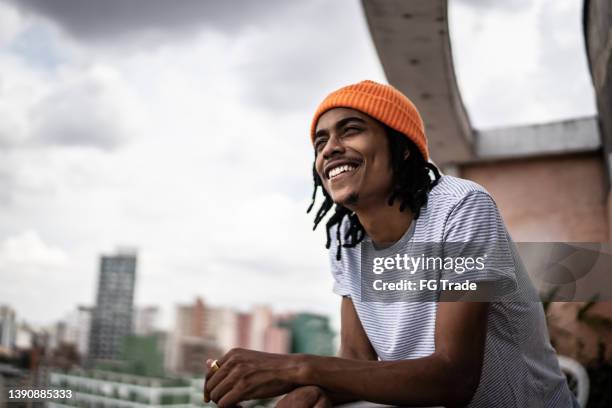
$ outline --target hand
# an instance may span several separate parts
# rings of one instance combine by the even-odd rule
[[[304,386],[295,389],[287,394],[277,403],[276,408],[325,408],[332,407],[332,402],[322,389],[316,386]]]
[[[241,401],[263,398],[269,398],[287,393],[297,386],[297,375],[301,367],[298,356],[274,354],[242,349],[232,349],[218,361],[219,369],[213,372],[210,368],[210,361],[207,365],[208,369],[205,381],[204,395],[216,402],[219,407],[223,408],[232,406]]]

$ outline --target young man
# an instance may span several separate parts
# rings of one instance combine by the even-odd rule
[[[321,407],[343,402],[361,400],[401,406],[536,407],[573,407],[576,403],[559,368],[555,353],[549,342],[542,305],[534,301],[488,302],[440,302],[450,291],[436,289],[434,301],[380,301],[363,299],[362,263],[370,262],[373,255],[392,258],[418,242],[453,243],[492,243],[506,250],[497,254],[496,262],[471,276],[475,283],[492,287],[516,287],[520,278],[514,274],[519,262],[511,249],[511,241],[495,203],[486,190],[472,182],[440,174],[430,162],[423,123],[417,110],[409,99],[391,86],[365,81],[339,89],[327,96],[316,111],[311,125],[311,136],[315,152],[313,205],[318,187],[323,189],[324,201],[315,217],[315,228],[333,207],[334,212],[326,223],[335,293],[341,296],[341,346],[338,358],[303,355],[278,355],[238,349],[231,351],[209,367],[204,395],[224,407],[246,400],[287,394],[279,401],[279,406]]]

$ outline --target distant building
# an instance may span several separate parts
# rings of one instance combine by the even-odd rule
[[[17,325],[16,331],[15,342],[15,348],[23,350],[30,349],[34,344],[35,337],[35,333],[33,329],[23,322]]]
[[[227,308],[213,308],[209,307],[205,309],[205,318],[204,339],[225,352],[235,347],[236,347],[238,338],[237,332],[238,324],[238,316],[236,312]]]
[[[144,307],[137,307],[135,311],[133,323],[133,333],[137,335],[148,335],[152,334],[157,331],[157,324],[159,316],[159,308],[156,306],[146,306]]]
[[[184,370],[183,357],[184,350],[182,346],[186,339],[191,339],[191,342],[201,343],[204,333],[204,305],[201,299],[197,298],[193,305],[179,305],[176,307],[174,327],[171,331],[166,351],[165,364],[166,370],[172,372],[180,372]]]
[[[87,408],[108,407],[123,407],[142,408],[163,406],[167,408],[188,408],[194,406],[201,406],[202,394],[202,380],[190,380],[175,378],[162,378],[141,376],[105,371],[93,370],[95,371],[73,371],[68,373],[52,372],[50,376],[50,385],[57,388],[72,391],[72,399],[58,399],[47,404],[50,408],[83,407]],[[199,386],[199,393],[194,389]]]
[[[17,330],[16,319],[14,310],[8,306],[2,305],[0,308],[0,348],[4,348],[8,351],[12,350],[15,346]]]
[[[132,335],[124,337],[123,340],[121,359],[125,364],[127,371],[133,374],[151,377],[162,377],[164,374],[164,343],[165,337],[162,333],[158,335],[150,335],[144,336]]]
[[[174,328],[171,332],[167,343],[165,365],[167,371],[175,373],[185,373],[198,374],[204,372],[202,363],[208,357],[218,358],[223,352],[216,342],[218,338],[212,333],[215,329],[210,320],[218,321],[221,316],[212,309],[208,309],[200,297],[192,304],[177,306],[176,311]]]
[[[238,312],[229,308],[206,306],[201,298],[197,298],[193,304],[176,306],[175,326],[170,335],[166,352],[165,368],[170,372],[184,374],[195,374],[202,373],[202,362],[209,358],[218,358],[231,349],[237,347],[280,354],[295,353],[307,353],[323,355],[335,355],[334,340],[335,335],[329,325],[328,317],[306,313],[296,314],[275,314],[269,306],[261,305],[254,308],[252,312]]]
[[[291,331],[291,353],[302,353],[320,355],[335,355],[334,344],[334,340],[335,334],[330,327],[328,317],[309,313],[299,313],[292,318],[279,323],[280,326],[285,327]]]
[[[245,348],[249,348],[251,340],[251,327],[252,315],[249,313],[238,313],[236,323],[237,324],[236,331],[236,347]]]
[[[61,342],[50,351],[45,359],[45,366],[52,368],[57,368],[65,370],[71,369],[80,365],[82,356],[78,352],[76,345],[72,343]]]
[[[214,344],[201,338],[187,337],[182,339],[176,344],[177,350],[177,358],[173,372],[176,373],[198,376],[203,376],[205,371],[204,366],[204,362],[208,359],[217,359],[223,355],[223,351]]]
[[[78,352],[81,357],[87,356],[89,345],[89,335],[94,308],[86,306],[78,306],[78,308],[70,314],[66,320],[66,327],[65,340],[67,343],[71,343],[75,345]]]
[[[234,347],[252,348],[251,341],[253,337],[252,328],[252,316],[247,313],[239,313],[231,309],[222,307],[207,307],[200,297],[192,304],[177,306],[176,311],[174,328],[169,337],[165,366],[168,371],[178,373],[189,373],[193,374],[202,373],[203,368],[202,363],[206,358],[217,358]],[[260,349],[263,350],[265,332],[268,326],[262,326],[260,332]],[[265,317],[261,322],[269,322],[270,318]],[[275,339],[276,343],[281,341]]]
[[[57,348],[62,344],[65,344],[67,341],[67,331],[68,329],[66,321],[59,321],[43,331],[46,337],[45,345],[49,352]]]
[[[267,329],[273,325],[274,321],[274,316],[270,307],[261,305],[254,308],[251,318],[250,331],[250,349],[262,351],[265,349],[265,334]]]
[[[125,336],[131,334],[133,315],[133,300],[136,272],[136,264],[137,258],[135,252],[125,250],[113,255],[101,257],[96,306],[93,312],[89,340],[89,360],[113,360],[119,358],[121,350],[122,340]]]
[[[286,354],[291,352],[292,342],[292,338],[291,331],[287,328],[283,327],[271,326],[266,329],[264,336],[264,346],[263,351],[271,353]]]

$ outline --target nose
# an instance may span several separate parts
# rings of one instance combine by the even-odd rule
[[[330,135],[330,136],[325,145],[321,153],[324,159],[328,159],[335,155],[344,153],[345,149],[340,139],[335,135]]]

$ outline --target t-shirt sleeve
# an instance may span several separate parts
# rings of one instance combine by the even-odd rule
[[[511,240],[495,202],[485,191],[475,191],[470,193],[457,203],[450,213],[445,224],[444,233],[444,254],[455,259],[455,265],[464,264],[459,270],[456,266],[453,271],[445,271],[443,279],[447,279],[452,282],[464,283],[467,279],[471,282],[491,282],[495,288],[495,292],[499,294],[505,294],[516,289],[516,271],[518,266],[515,259]],[[474,259],[475,262],[470,261],[470,268],[465,268],[467,259]],[[456,272],[463,269],[461,273]]]
[[[337,250],[336,230],[337,226],[335,226],[330,230],[331,238],[331,242],[328,255],[329,257],[331,272],[333,279],[333,292],[341,296],[346,296],[350,297],[350,286],[348,280],[348,272],[344,266],[345,264],[342,258],[339,262],[336,258]],[[343,256],[346,257],[346,251],[343,251]]]

